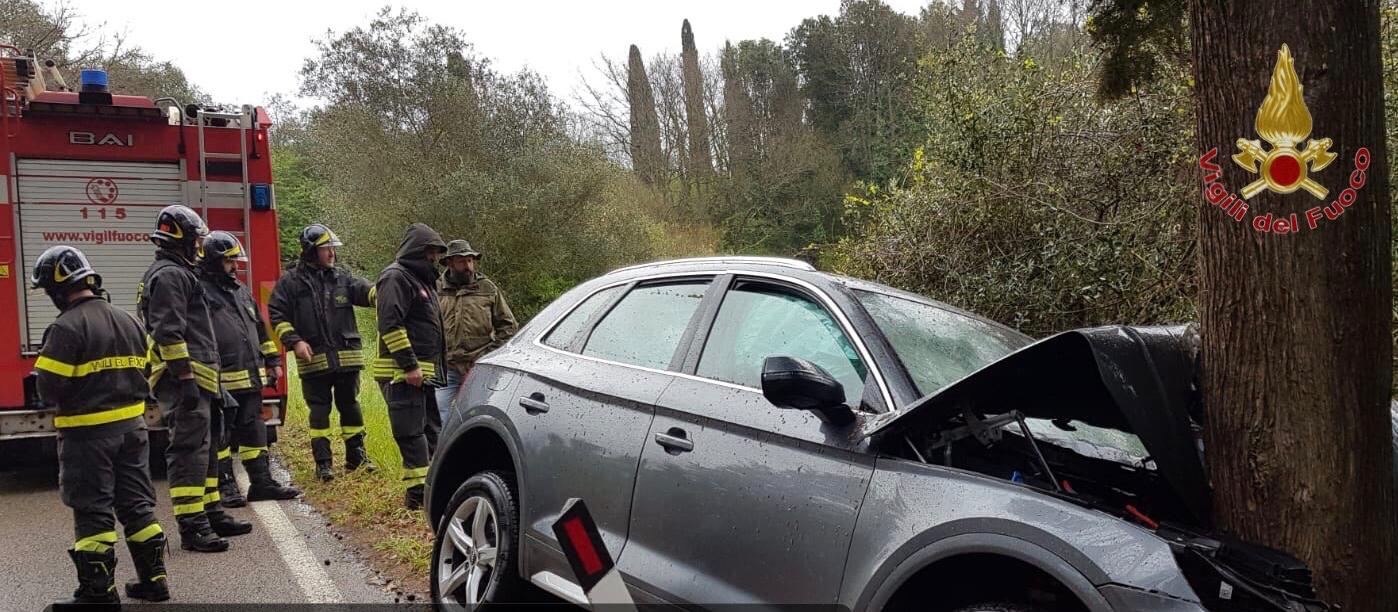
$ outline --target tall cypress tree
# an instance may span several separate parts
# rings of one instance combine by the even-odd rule
[[[666,165],[662,151],[659,122],[652,89],[639,48],[633,44],[629,51],[628,74],[628,99],[630,110],[630,149],[634,171],[650,185],[660,185],[664,179]]]
[[[720,63],[724,84],[723,99],[728,149],[728,162],[730,175],[739,176],[748,170],[754,156],[754,139],[752,103],[744,87],[738,68],[738,50],[730,43],[726,43],[722,53]]]
[[[686,18],[682,26],[682,82],[684,90],[686,116],[689,135],[688,141],[691,170],[695,178],[702,178],[712,173],[712,159],[710,145],[709,129],[704,101],[703,78],[699,62],[699,57],[690,23]]]

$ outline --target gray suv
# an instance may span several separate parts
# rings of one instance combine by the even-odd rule
[[[637,602],[705,607],[726,604],[827,604],[858,610],[916,609],[922,611],[1325,610],[1313,595],[1308,568],[1290,556],[1211,533],[1205,475],[1196,431],[1201,409],[1193,385],[1192,328],[1104,327],[1067,332],[1038,341],[966,312],[882,285],[824,273],[793,259],[730,257],[667,261],[617,270],[567,292],[535,317],[515,338],[475,366],[454,405],[428,476],[428,513],[438,532],[430,572],[433,599],[451,608],[513,599],[530,583],[572,603],[587,603],[551,528],[568,498],[584,498],[623,579]]]

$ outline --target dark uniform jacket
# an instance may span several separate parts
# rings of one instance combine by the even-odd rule
[[[152,389],[167,369],[176,377],[192,371],[199,387],[211,394],[218,395],[218,351],[209,310],[202,285],[191,266],[176,254],[161,249],[138,288],[138,310],[151,340],[149,349],[150,383]]]
[[[400,247],[395,261],[382,271],[376,284],[379,343],[379,356],[374,365],[374,378],[380,381],[401,381],[405,373],[421,367],[425,383],[440,386],[442,381],[437,378],[438,373],[444,373],[444,341],[441,316],[435,286],[437,273],[434,265],[425,258],[425,247],[431,244],[444,245],[439,235],[424,224],[413,224]]]
[[[364,367],[361,338],[354,313],[354,306],[365,307],[373,305],[375,292],[371,284],[339,267],[326,269],[303,259],[288,270],[277,283],[268,304],[268,312],[276,335],[280,337],[283,346],[290,354],[298,341],[308,342],[314,357],[308,362],[297,357],[298,373],[301,377],[316,376],[343,371],[357,371]]]
[[[438,281],[438,294],[445,331],[447,365],[463,374],[481,357],[502,345],[516,333],[518,325],[502,293],[496,285],[483,274],[475,273],[468,280],[458,279],[452,271],[447,270]]]
[[[62,312],[45,333],[43,345],[36,363],[37,391],[44,402],[57,408],[54,424],[65,437],[91,437],[121,434],[144,427],[143,416],[149,389],[144,373],[147,362],[146,337],[136,319],[99,296],[81,299]]]
[[[204,273],[201,277],[211,313],[220,355],[220,381],[223,388],[230,392],[243,392],[261,389],[268,381],[266,370],[280,366],[280,355],[276,346],[270,339],[259,309],[247,287],[229,277]]]

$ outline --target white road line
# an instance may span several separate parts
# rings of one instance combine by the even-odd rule
[[[319,604],[341,604],[341,594],[324,568],[306,544],[302,535],[286,515],[277,501],[248,502],[266,529],[282,559],[306,598],[306,603]],[[235,469],[236,476],[241,488],[246,491],[249,483],[243,470]]]

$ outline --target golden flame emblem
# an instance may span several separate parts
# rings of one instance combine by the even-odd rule
[[[1303,100],[1303,90],[1288,46],[1284,44],[1280,48],[1268,91],[1255,119],[1255,131],[1273,147],[1266,151],[1258,140],[1238,139],[1236,145],[1240,151],[1231,157],[1239,166],[1261,177],[1239,190],[1246,200],[1266,189],[1283,195],[1302,189],[1323,200],[1329,192],[1326,188],[1308,177],[1308,173],[1321,171],[1334,160],[1336,155],[1328,150],[1332,143],[1331,139],[1306,140],[1312,130],[1312,118]],[[1304,147],[1297,147],[1304,141]]]

